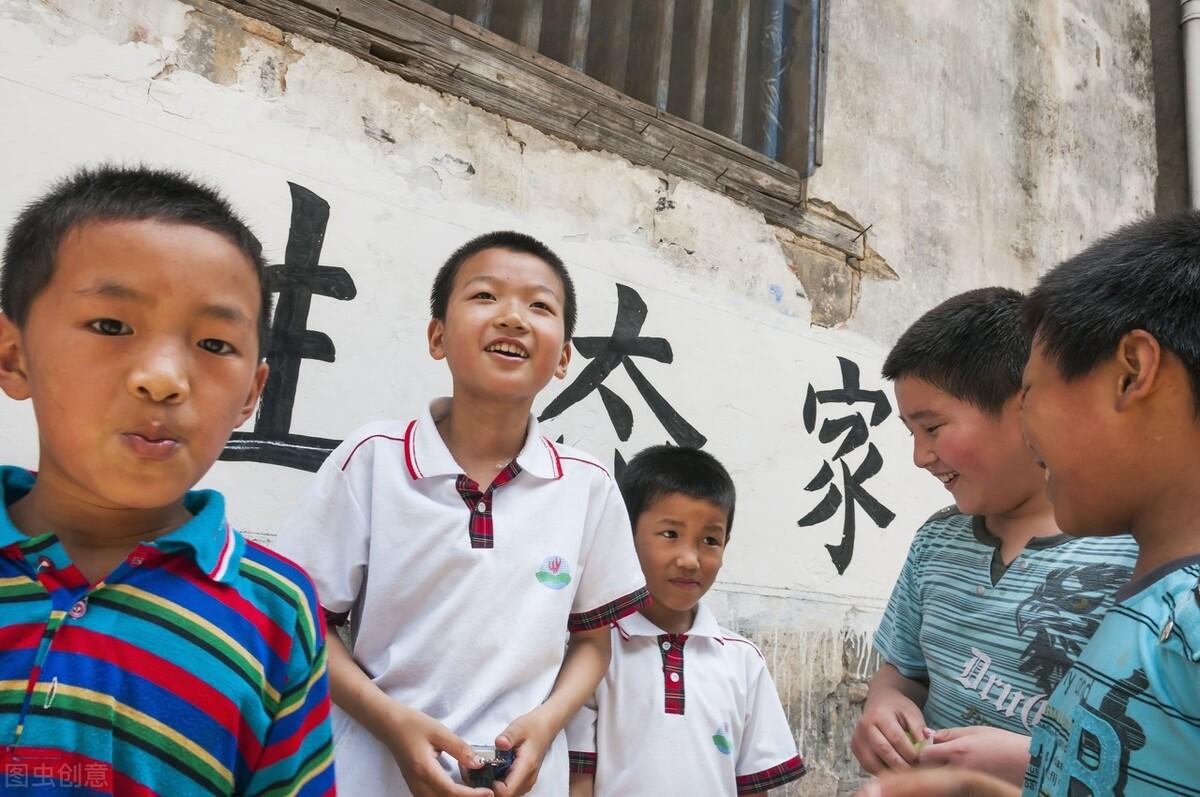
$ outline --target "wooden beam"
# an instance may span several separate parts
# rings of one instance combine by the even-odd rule
[[[671,66],[668,110],[701,126],[704,122],[713,16],[713,0],[676,0],[674,47]]]
[[[764,214],[768,221],[810,236],[855,257],[864,257],[859,228],[805,209],[804,182],[795,171],[684,119],[641,103],[556,61],[530,52],[462,18],[444,15],[449,24],[428,11],[408,7],[415,0],[217,0],[221,4],[266,21],[285,30],[340,47],[407,80],[462,97],[481,108],[523,122],[585,148],[602,150],[734,196]]]
[[[631,20],[633,15],[633,0],[605,0],[593,6],[586,67],[587,73],[618,92],[625,92],[629,53]]]
[[[627,92],[638,99],[663,110],[667,109],[671,69],[672,45],[674,29],[675,0],[656,0],[640,3],[635,7],[632,20],[631,47],[627,80]]]
[[[538,51],[541,33],[543,16],[543,0],[522,0],[520,12],[521,16],[517,41],[522,46],[534,51]]]
[[[494,4],[494,0],[468,0],[468,7],[466,18],[475,24],[483,28],[490,28]]]
[[[571,13],[566,61],[567,65],[576,70],[581,72],[585,71],[591,18],[591,0],[573,0]]]
[[[717,32],[714,43],[713,59],[708,90],[710,109],[706,116],[706,126],[738,142],[742,142],[744,128],[746,73],[748,54],[750,6],[749,0],[721,0],[715,13],[714,27]]]

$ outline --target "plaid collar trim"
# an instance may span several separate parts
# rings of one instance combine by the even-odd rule
[[[460,476],[463,471],[446,446],[436,426],[436,421],[445,417],[450,411],[450,398],[444,397],[433,400],[417,419],[410,423],[405,438],[406,463],[413,478],[418,479],[434,476]],[[538,478],[552,480],[562,478],[562,469],[557,450],[553,443],[542,435],[536,417],[530,414],[525,440],[514,461],[524,471]]]
[[[658,637],[669,633],[649,620],[640,611],[618,620],[615,624],[622,638],[627,639],[631,637]],[[701,637],[708,637],[724,643],[724,635],[717,622],[715,616],[702,600],[697,606],[697,611],[691,628],[682,635],[688,638]]]
[[[189,491],[184,497],[184,506],[194,516],[187,523],[147,544],[169,553],[178,553],[191,558],[206,575],[215,581],[229,583],[234,579],[245,545],[243,538],[233,530],[225,518],[224,500],[220,493],[211,490]],[[46,534],[30,537],[13,526],[6,507],[31,491],[37,475],[25,469],[12,466],[2,466],[0,472],[0,548],[16,545],[23,550],[36,546],[43,546],[54,535]]]

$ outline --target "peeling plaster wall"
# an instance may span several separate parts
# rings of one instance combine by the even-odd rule
[[[869,242],[901,277],[897,282],[864,281],[858,312],[847,326],[883,343],[895,339],[919,311],[950,295],[989,283],[1028,288],[1038,274],[1108,230],[1153,212],[1157,169],[1148,0],[1046,0],[966,4],[949,0],[881,4],[867,0],[836,0],[831,5],[829,69],[823,165],[809,183],[811,195],[833,201],[871,228]]]
[[[888,344],[917,314],[951,293],[986,284],[1028,285],[1038,272],[1115,224],[1148,212],[1153,201],[1155,161],[1146,4],[1125,0],[964,7],[948,0],[882,5],[850,0],[833,2],[824,163],[809,187],[824,212],[849,214],[870,228],[868,257],[851,263],[829,249],[764,223],[761,215],[700,187],[600,152],[588,152],[478,109],[203,0],[0,0],[1,220],[75,164],[112,160],[179,166],[222,185],[251,220],[274,262],[281,262],[289,231],[289,180],[322,196],[332,208],[320,263],[347,268],[358,294],[351,302],[314,296],[307,328],[327,332],[338,349],[335,362],[302,361],[291,432],[337,439],[371,419],[411,415],[421,401],[448,388],[445,370],[424,354],[425,294],[435,268],[456,245],[477,232],[514,226],[544,238],[568,260],[581,292],[579,336],[606,336],[613,329],[618,284],[632,288],[649,308],[641,334],[669,340],[674,361],[636,360],[641,373],[731,468],[739,486],[739,527],[711,602],[724,622],[762,644],[812,772],[790,795],[847,794],[859,780],[846,743],[874,668],[869,637],[917,524],[946,500],[940,487],[911,468],[908,438],[893,414],[867,430],[883,462],[865,486],[896,518],[882,527],[857,507],[857,546],[842,576],[825,548],[841,540],[845,507],[809,527],[796,525],[828,492],[816,483],[822,463],[860,468],[868,446],[835,456],[844,434],[822,443],[803,418],[807,392],[843,388],[842,358],[856,365],[863,390],[890,393],[876,375]],[[268,544],[310,476],[304,471],[256,462],[220,462],[204,483],[228,492],[237,523]],[[668,437],[628,374],[619,368],[604,384],[633,408],[633,435],[622,442],[596,393],[547,423],[550,433],[610,460]],[[29,406],[0,402],[0,459],[35,466],[36,438]],[[860,413],[869,421],[871,406],[815,403],[816,423]],[[589,362],[577,353],[572,377]],[[562,389],[555,384],[537,410]]]

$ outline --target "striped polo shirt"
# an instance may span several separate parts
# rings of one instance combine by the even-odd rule
[[[31,490],[35,476],[21,468],[0,469],[0,788],[5,793],[159,795],[323,795],[335,792],[323,629],[313,587],[301,568],[246,540],[225,521],[223,497],[212,491],[189,492],[183,501],[194,518],[175,531],[140,545],[103,581],[89,585],[52,533],[29,537],[12,525],[6,508]]]
[[[935,729],[981,724],[1029,735],[1044,713],[1048,697],[1099,625],[1118,588],[1128,580],[1137,556],[1137,545],[1128,535],[1106,538],[1072,538],[1064,535],[1036,538],[1007,566],[1000,559],[1000,540],[987,530],[983,517],[964,515],[951,508],[935,515],[917,532],[874,641],[882,658],[907,678],[929,682],[929,695],[923,708],[926,724]]]

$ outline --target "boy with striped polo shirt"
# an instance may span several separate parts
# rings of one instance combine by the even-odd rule
[[[23,211],[9,234],[0,281],[0,386],[12,399],[32,399],[39,435],[38,471],[0,468],[0,781],[6,793],[160,795],[317,795],[334,793],[323,632],[312,587],[301,569],[245,539],[226,522],[223,498],[213,491],[189,491],[215,461],[233,429],[250,417],[268,370],[262,358],[269,302],[260,243],[216,193],[174,173],[109,167],[76,173]]]
[[[615,624],[612,632],[613,662],[591,701],[573,719],[568,730],[571,747],[571,797],[636,797],[656,795],[760,795],[801,777],[806,771],[762,654],[751,642],[719,626],[702,599],[719,572],[731,530],[735,504],[735,487],[726,469],[708,453],[684,447],[655,446],[632,458],[621,477],[621,489],[633,528],[635,545],[654,603]]]
[[[562,261],[542,243],[520,233],[500,232],[477,237],[452,254],[434,279],[428,335],[430,354],[448,363],[454,395],[433,401],[414,421],[376,423],[351,434],[322,466],[311,493],[293,515],[284,541],[312,570],[331,624],[353,617],[350,649],[331,634],[330,672],[340,787],[355,797],[533,794],[560,797],[568,790],[568,756],[562,728],[594,689],[609,663],[609,624],[641,607],[648,598],[630,538],[627,518],[615,482],[593,458],[544,438],[530,407],[550,379],[565,377],[576,311],[574,288]],[[516,752],[511,771],[485,789],[461,784],[482,763],[471,744]]]
[[[883,374],[894,381],[899,415],[913,437],[915,463],[945,484],[956,505],[935,515],[917,532],[873,643],[884,662],[871,682],[864,712],[852,738],[852,752],[870,773],[924,764],[959,764],[1010,778],[1023,770],[1029,737],[1043,715],[1048,697],[1099,624],[1118,586],[1127,579],[1137,553],[1131,538],[1073,539],[1060,533],[1045,488],[1044,473],[1030,453],[1020,427],[1021,375],[1031,344],[1022,319],[1022,295],[1006,288],[983,288],[952,297],[925,314],[903,334],[884,363]]]

